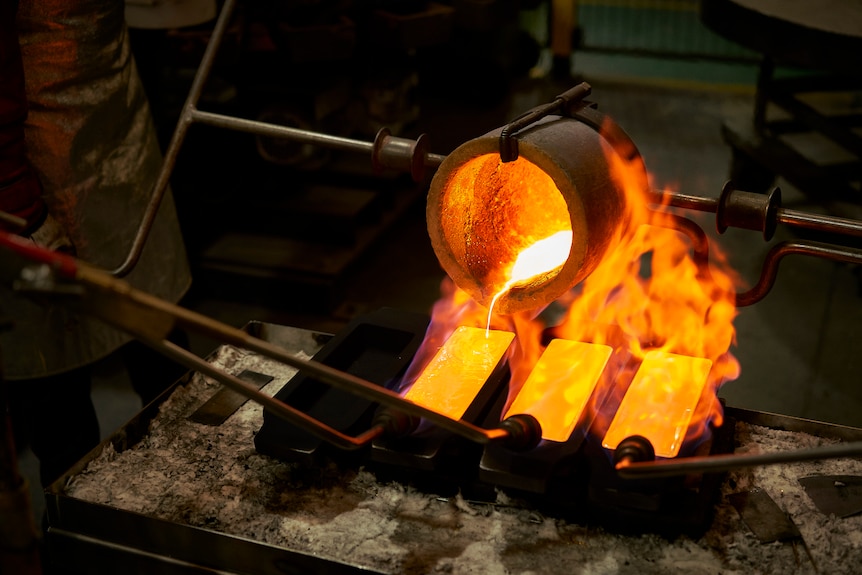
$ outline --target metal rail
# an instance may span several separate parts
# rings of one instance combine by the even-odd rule
[[[111,274],[117,277],[123,277],[130,273],[139,260],[166,191],[181,148],[193,119],[192,112],[197,105],[207,79],[211,71],[215,57],[231,18],[237,0],[226,0],[220,13],[200,64],[195,75],[170,142],[164,156],[162,165],[153,188],[149,201],[126,259]]]
[[[854,264],[862,264],[862,250],[858,249],[840,247],[823,243],[799,240],[781,242],[769,250],[763,264],[760,277],[756,285],[746,292],[738,293],[736,297],[736,304],[740,307],[751,305],[763,299],[769,292],[775,283],[780,262],[789,255],[806,255]]]

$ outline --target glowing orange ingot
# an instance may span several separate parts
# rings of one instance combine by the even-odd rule
[[[510,332],[462,326],[456,329],[431,360],[404,396],[406,399],[454,419],[460,419],[501,360],[516,335]]]
[[[578,422],[590,396],[593,392],[612,353],[612,347],[554,338],[546,348],[503,419],[515,414],[529,414],[535,416],[542,427],[542,439],[560,442],[568,440]]]
[[[684,439],[693,413],[704,389],[712,364],[710,360],[657,351],[647,353],[616,413],[610,427],[603,440],[603,446],[608,449],[615,449],[623,439],[633,435],[641,435],[651,442],[657,456],[669,458],[677,455]]]

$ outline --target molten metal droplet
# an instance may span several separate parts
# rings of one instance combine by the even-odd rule
[[[530,280],[537,276],[553,271],[564,264],[569,254],[573,235],[571,230],[563,230],[535,242],[519,253],[512,267],[510,282],[514,285]]]
[[[493,297],[489,306],[487,325],[490,330],[492,315],[497,301],[511,289],[517,285],[540,279],[544,276],[555,271],[565,263],[570,251],[572,239],[572,230],[562,230],[535,242],[519,252],[509,274],[509,278],[503,286]]]

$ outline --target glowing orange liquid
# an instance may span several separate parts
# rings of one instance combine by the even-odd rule
[[[685,356],[658,351],[652,351],[647,353],[619,408],[603,441],[603,447],[614,450],[624,438],[634,435],[645,436],[652,444],[657,456],[671,458],[678,454],[693,414],[707,381],[712,362],[707,359]]]
[[[612,352],[612,347],[559,339],[554,339],[547,347],[504,417],[520,413],[534,415],[541,425],[543,439],[560,442],[567,441],[579,420],[588,400],[597,384]]]
[[[460,419],[488,378],[500,362],[515,337],[513,333],[509,332],[461,326],[455,330],[446,342],[440,348],[405,395],[406,399],[454,419]]]
[[[572,241],[573,232],[569,229],[560,231],[534,243],[520,252],[515,260],[510,271],[510,278],[493,297],[489,306],[487,322],[488,329],[490,329],[492,311],[498,299],[517,284],[526,282],[563,266],[568,258]]]

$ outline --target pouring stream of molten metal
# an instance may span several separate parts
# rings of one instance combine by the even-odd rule
[[[570,252],[573,234],[571,230],[563,230],[543,239],[537,241],[520,252],[511,268],[510,278],[504,285],[493,297],[489,307],[486,331],[490,331],[491,320],[494,307],[499,298],[515,286],[519,284],[526,283],[533,279],[554,271],[562,266],[566,261]]]

